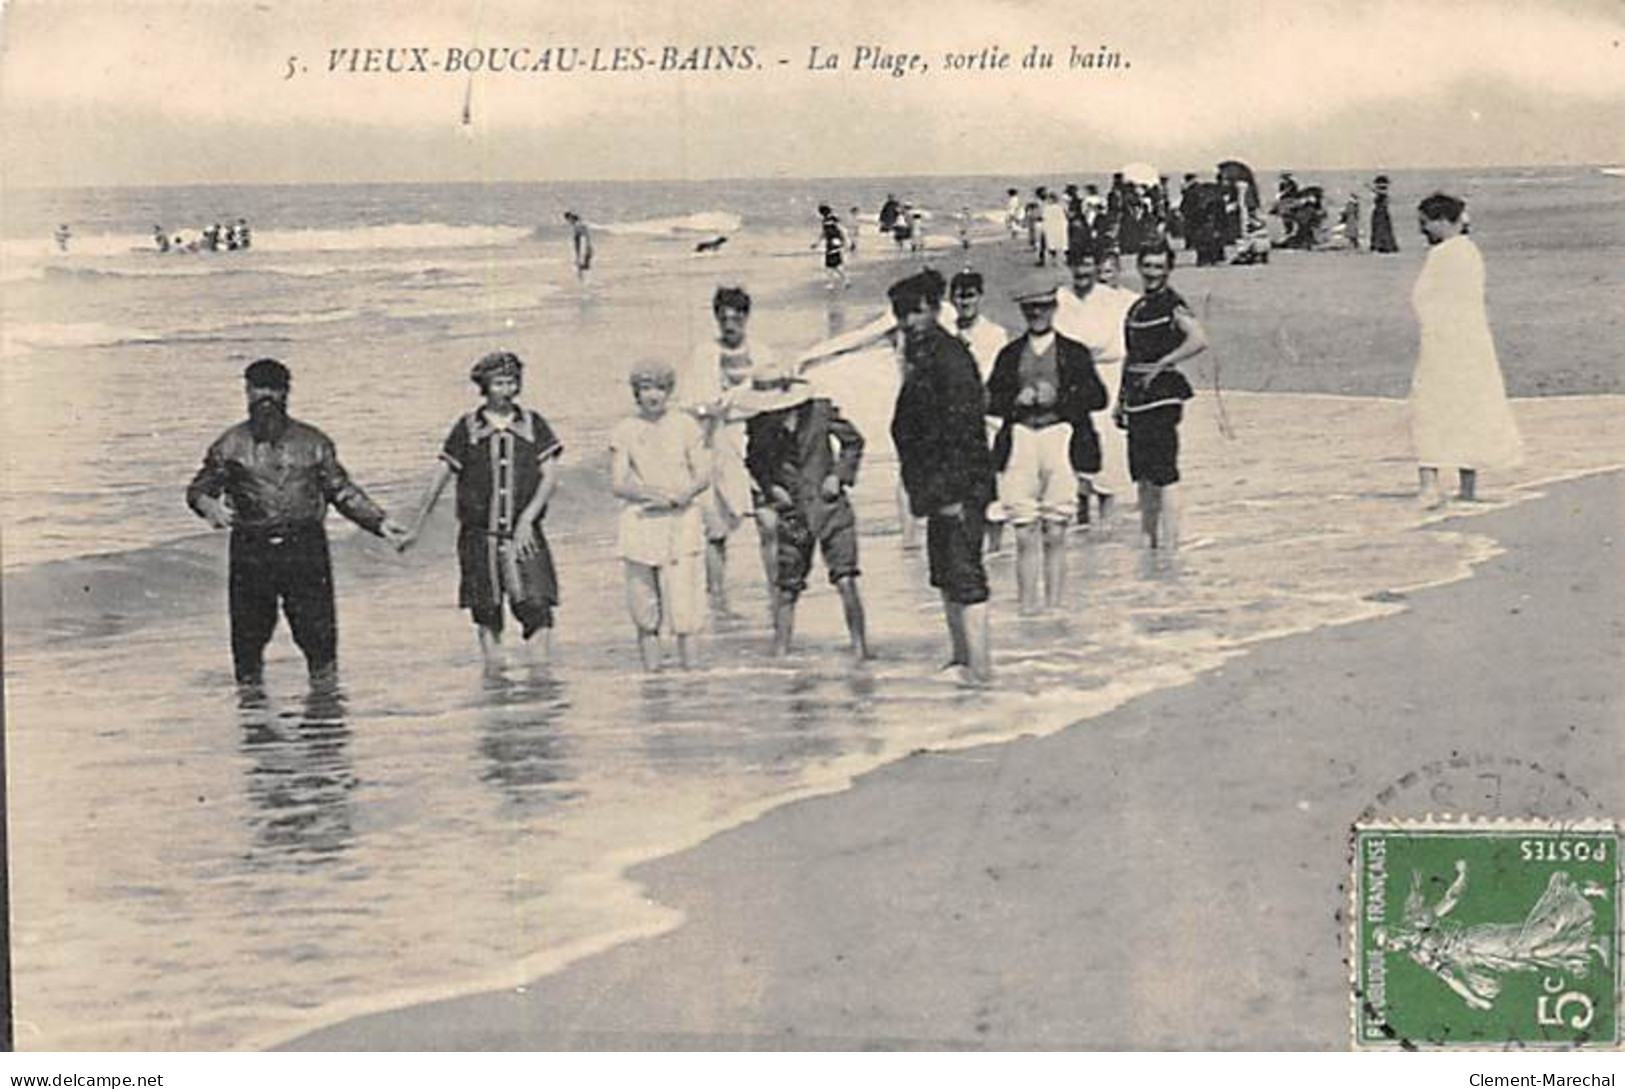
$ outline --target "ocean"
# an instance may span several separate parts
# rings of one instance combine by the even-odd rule
[[[871,287],[826,294],[815,251],[818,202],[873,211],[888,191],[932,211],[930,260],[958,263],[952,216],[967,207],[976,219],[974,255],[1020,250],[1001,236],[1002,192],[1048,179],[924,178],[645,183],[213,187],[9,192],[0,229],[3,559],[14,993],[22,1049],[259,1048],[347,1014],[479,988],[519,985],[580,956],[679,924],[675,913],[644,898],[626,870],[919,750],[979,744],[1077,726],[1141,693],[1186,682],[1262,640],[1391,613],[1412,589],[1465,576],[1495,545],[1417,510],[1404,426],[1406,295],[1422,256],[1406,208],[1435,185],[1466,193],[1492,274],[1491,307],[1530,456],[1518,472],[1486,483],[1486,510],[1536,495],[1539,483],[1621,465],[1618,314],[1605,310],[1588,341],[1563,340],[1572,311],[1618,287],[1625,183],[1588,167],[1393,172],[1403,255],[1282,254],[1265,270],[1179,270],[1175,284],[1201,307],[1227,378],[1203,370],[1185,431],[1187,554],[1155,563],[1136,547],[1131,510],[1110,533],[1074,533],[1066,614],[1018,619],[1009,552],[994,558],[996,687],[973,692],[941,673],[941,613],[918,554],[900,549],[886,421],[896,373],[882,351],[834,364],[826,379],[871,441],[856,494],[875,664],[848,662],[837,598],[817,573],[801,606],[797,654],[773,660],[752,535],[736,538],[729,573],[741,619],[715,623],[696,673],[641,676],[615,559],[606,434],[632,408],[624,374],[641,357],[682,360],[711,333],[709,296],[716,283],[747,283],[757,300],[752,336],[791,351],[879,315],[885,298]],[[250,359],[274,354],[294,370],[293,412],[328,431],[354,477],[401,518],[409,515],[447,429],[473,402],[468,365],[497,346],[528,361],[523,401],[543,412],[565,444],[563,485],[546,521],[564,590],[555,663],[482,670],[470,623],[457,609],[450,503],[443,500],[420,547],[403,557],[333,517],[343,670],[338,693],[308,692],[298,654],[279,631],[264,697],[241,701],[231,683],[224,604],[224,541],[186,510],[181,495],[210,440],[242,414],[240,372]],[[248,252],[158,255],[150,237],[244,217],[255,232]],[[562,211],[572,207],[593,225],[598,256],[589,286],[575,283]],[[910,266],[864,222],[854,267]],[[1339,198],[1375,171],[1306,177]],[[721,254],[696,255],[695,242],[726,235]],[[65,255],[49,238],[58,222],[73,229]],[[1577,290],[1543,303],[1558,281]]]

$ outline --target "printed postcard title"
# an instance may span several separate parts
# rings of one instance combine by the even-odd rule
[[[595,76],[689,76],[734,77],[780,72],[826,74],[849,73],[896,79],[1001,73],[1112,74],[1127,72],[1133,63],[1122,51],[1107,44],[979,44],[965,49],[926,51],[875,44],[810,43],[791,51],[771,51],[755,44],[501,45],[332,45],[315,54],[287,56],[283,78],[334,77],[419,77],[488,75],[512,77]]]

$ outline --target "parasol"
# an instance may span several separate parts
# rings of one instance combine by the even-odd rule
[[[1258,206],[1258,188],[1251,166],[1237,159],[1228,159],[1219,163],[1217,167],[1218,178],[1227,190],[1233,190],[1236,182],[1245,182],[1247,186],[1246,206],[1251,210],[1256,210]]]
[[[1119,172],[1127,182],[1141,186],[1154,187],[1159,183],[1160,177],[1155,166],[1144,162],[1133,162],[1123,166]]]

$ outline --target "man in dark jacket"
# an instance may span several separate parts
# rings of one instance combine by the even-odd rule
[[[231,528],[228,592],[235,676],[240,685],[259,684],[263,671],[263,654],[276,625],[279,601],[314,681],[331,680],[336,664],[337,638],[331,563],[323,521],[329,503],[366,531],[402,543],[408,534],[352,482],[337,458],[333,442],[320,430],[288,416],[289,370],[275,359],[260,359],[245,370],[249,419],[227,430],[210,447],[186,494],[188,506],[216,528]]]
[[[1012,292],[1027,324],[1026,335],[1009,343],[998,355],[987,386],[989,414],[1003,420],[992,454],[1002,500],[1016,533],[1019,600],[1023,614],[1039,612],[1041,575],[1043,608],[1054,609],[1063,604],[1066,570],[1066,529],[1074,514],[1075,495],[1101,467],[1100,442],[1089,414],[1105,409],[1109,398],[1087,347],[1054,331],[1058,287],[1047,275]]]
[[[774,622],[774,651],[777,656],[789,653],[793,636],[795,605],[806,586],[815,546],[822,551],[830,581],[839,591],[853,652],[859,660],[868,659],[864,612],[858,589],[858,539],[853,510],[845,491],[855,484],[864,444],[861,434],[827,397],[814,397],[806,379],[770,372],[754,376],[751,389],[737,397],[734,408],[752,413],[748,421],[746,463],[758,494],[757,502],[772,506],[777,516]]]
[[[950,666],[963,667],[971,682],[985,685],[991,678],[987,605],[989,590],[981,553],[986,505],[993,495],[993,476],[984,423],[986,400],[975,362],[966,347],[940,326],[938,317],[945,284],[940,274],[928,269],[892,285],[887,294],[905,337],[905,367],[890,429],[913,515],[927,518],[927,542],[931,584],[941,592],[952,648]]]

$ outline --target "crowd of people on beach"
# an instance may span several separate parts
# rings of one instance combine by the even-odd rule
[[[1186,172],[1176,193],[1167,176],[1144,170],[1113,173],[1104,195],[1094,183],[1036,187],[1025,200],[1018,188],[1007,189],[1004,222],[1011,239],[1025,238],[1039,266],[1071,264],[1080,253],[1091,252],[1099,259],[1109,254],[1134,254],[1145,248],[1183,243],[1199,267],[1226,263],[1228,246],[1235,248],[1227,263],[1234,265],[1267,264],[1271,249],[1360,250],[1362,237],[1369,238],[1371,253],[1398,252],[1388,205],[1390,179],[1378,174],[1368,186],[1372,202],[1367,231],[1360,193],[1351,190],[1333,222],[1330,200],[1323,187],[1300,185],[1290,170],[1281,173],[1274,202],[1264,207],[1251,167],[1234,160],[1220,164],[1210,182]],[[1265,216],[1276,216],[1280,223],[1279,239],[1273,236]]]
[[[1003,222],[1010,239],[1025,239],[1038,266],[1069,267],[1085,252],[1099,260],[1182,243],[1199,266],[1268,264],[1271,249],[1360,251],[1364,239],[1373,253],[1399,252],[1388,205],[1390,178],[1379,173],[1367,186],[1372,204],[1366,216],[1360,191],[1350,190],[1333,219],[1331,198],[1323,186],[1300,184],[1292,171],[1280,172],[1274,201],[1264,206],[1254,174],[1246,164],[1232,159],[1219,165],[1211,182],[1187,172],[1175,192],[1168,177],[1140,164],[1112,174],[1104,194],[1096,183],[1037,186],[1025,199],[1018,188],[1006,189]],[[831,289],[850,285],[842,266],[857,252],[861,209],[852,206],[845,222],[827,203],[819,205],[820,233],[812,248],[822,251],[828,284]],[[897,253],[925,253],[932,214],[889,192],[875,217],[879,233],[892,239]],[[962,252],[972,249],[977,217],[967,205],[951,216],[952,234]],[[1278,219],[1279,230],[1271,232],[1267,216]]]
[[[819,553],[842,605],[852,652],[859,661],[872,656],[859,582],[859,535],[849,491],[856,483],[867,440],[810,372],[840,355],[889,343],[901,378],[889,429],[899,468],[899,516],[907,549],[923,520],[929,581],[941,600],[954,671],[969,685],[990,683],[989,585],[983,551],[1001,549],[1005,526],[1014,533],[1016,601],[1023,615],[1059,609],[1065,602],[1068,527],[1108,525],[1116,496],[1106,477],[1122,462],[1137,492],[1141,539],[1154,554],[1179,547],[1180,422],[1194,389],[1181,368],[1208,347],[1207,332],[1171,282],[1175,261],[1166,227],[1174,212],[1125,186],[1119,207],[1069,191],[1100,213],[1081,246],[1071,233],[1058,254],[1048,222],[1039,227],[1038,264],[1064,259],[1070,274],[1064,288],[1048,266],[1006,287],[1025,328],[1007,331],[982,313],[986,278],[968,265],[948,279],[927,265],[888,288],[889,315],[790,359],[749,335],[753,299],[742,286],[719,286],[710,302],[717,332],[684,365],[642,360],[627,375],[633,409],[610,433],[611,493],[621,506],[617,545],[628,608],[643,666],[658,671],[670,636],[680,665],[691,668],[707,611],[730,617],[727,564],[730,539],[750,521],[772,606],[772,647],[781,656],[792,650],[796,607]],[[511,351],[480,356],[470,372],[481,402],[455,420],[410,526],[395,522],[349,478],[324,433],[287,415],[291,376],[283,363],[261,358],[245,371],[249,417],[212,444],[186,495],[194,512],[231,533],[229,596],[235,676],[244,685],[258,685],[279,602],[314,677],[329,674],[337,661],[332,579],[323,519],[328,506],[403,550],[413,546],[445,488],[455,480],[460,607],[469,610],[489,661],[496,661],[507,611],[543,660],[549,652],[560,581],[542,527],[564,447],[540,413],[519,403],[525,364]],[[1516,464],[1520,448],[1484,311],[1482,258],[1466,234],[1465,203],[1437,193],[1419,205],[1419,227],[1432,248],[1413,297],[1423,339],[1411,402],[1423,497],[1441,504],[1440,468],[1458,466],[1461,498],[1474,498],[1478,468]],[[837,216],[824,205],[826,256],[846,249]],[[1019,242],[1033,220],[1013,189],[1009,233]],[[1133,259],[1142,285],[1138,293],[1116,285],[1119,255]],[[1059,194],[1045,191],[1044,205],[1062,207]]]

